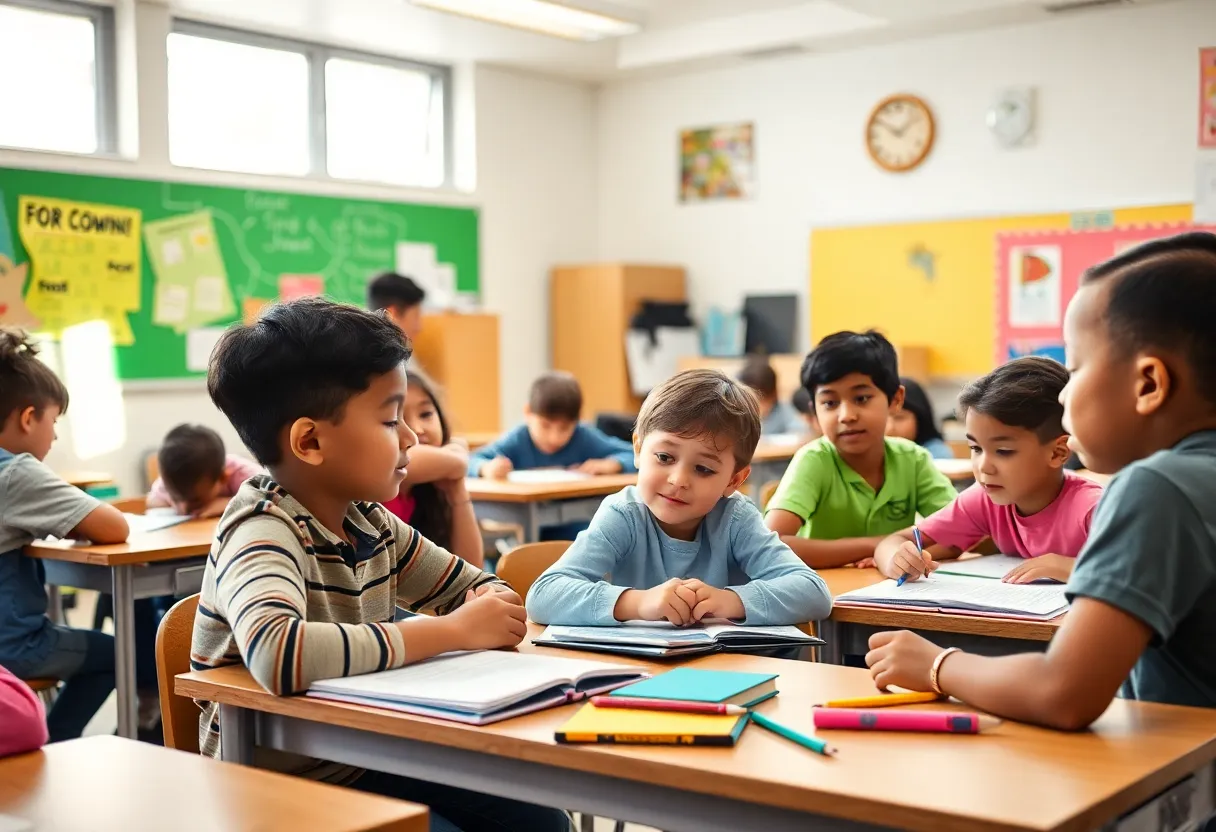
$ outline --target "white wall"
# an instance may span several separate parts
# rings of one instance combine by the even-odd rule
[[[673,262],[688,266],[696,309],[715,304],[736,308],[745,293],[796,292],[803,298],[800,322],[806,339],[810,228],[820,226],[1181,202],[1193,199],[1197,130],[1197,48],[1214,44],[1216,4],[1210,0],[1185,1],[1123,10],[1074,14],[1043,24],[941,37],[838,54],[809,55],[754,63],[740,68],[609,86],[601,92],[599,104],[599,256],[604,259]],[[756,122],[758,196],[749,202],[681,206],[677,201],[679,129],[738,121]],[[936,148],[921,169],[906,175],[885,174],[870,162],[863,145],[863,126],[871,107],[884,95],[906,90],[924,96],[934,109],[939,130]],[[1038,137],[1034,147],[1000,150],[984,125],[984,113],[998,89],[1023,85],[1038,87]]]

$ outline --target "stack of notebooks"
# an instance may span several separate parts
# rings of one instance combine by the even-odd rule
[[[794,626],[747,626],[721,621],[715,621],[679,628],[664,622],[630,621],[618,626],[565,626],[551,625],[532,643],[539,645],[652,658],[660,658],[719,652],[755,652],[787,647],[817,646],[825,643],[820,639],[807,635]]]
[[[916,609],[954,614],[1041,621],[1052,619],[1067,611],[1068,605],[1063,584],[1009,584],[987,577],[947,573],[940,569],[927,578],[906,583],[901,587],[891,580],[841,594],[833,602],[838,606]]]

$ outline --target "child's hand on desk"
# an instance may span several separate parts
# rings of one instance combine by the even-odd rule
[[[510,587],[504,584],[492,583],[487,583],[478,587],[473,591],[477,598],[492,594],[521,606],[523,605],[523,601],[517,593]]]
[[[739,596],[731,590],[712,587],[697,579],[686,579],[682,586],[695,592],[696,602],[692,611],[692,620],[696,622],[706,618],[716,618],[738,620],[746,618],[746,611]]]
[[[855,568],[864,569],[872,568],[876,566],[876,560],[872,557],[868,557],[860,560],[850,565]]]
[[[586,474],[595,475],[606,475],[620,473],[622,470],[622,465],[618,460],[612,459],[592,459],[572,467],[572,469]]]
[[[1027,584],[1039,580],[1051,579],[1064,583],[1068,581],[1074,567],[1076,559],[1054,554],[1046,554],[1041,556],[1027,559],[1008,573],[1002,578],[1003,582],[1019,584]]]
[[[904,574],[908,575],[907,581],[914,581],[927,576],[937,569],[939,565],[927,552],[920,552],[913,541],[905,541],[896,551],[885,570],[880,564],[880,569],[886,577],[897,580]]]
[[[676,626],[684,626],[693,622],[692,611],[697,602],[695,592],[684,586],[682,579],[674,578],[647,590],[628,590],[618,599],[617,612],[623,611],[625,616],[617,615],[618,620],[627,620],[631,618],[652,621],[666,620]]]
[[[501,480],[506,478],[509,473],[513,470],[513,464],[509,458],[500,456],[493,459],[485,463],[480,470],[480,475],[485,478]]]
[[[933,662],[944,649],[909,631],[887,631],[873,634],[868,641],[870,649],[864,658],[878,689],[884,691],[893,685],[912,691],[931,691],[930,674]]]
[[[526,635],[526,612],[522,605],[509,599],[504,593],[491,591],[478,596],[474,590],[469,590],[466,594],[465,602],[445,618],[455,627],[458,649],[477,650],[513,647],[519,644]]]

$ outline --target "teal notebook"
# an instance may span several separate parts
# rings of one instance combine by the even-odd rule
[[[687,668],[677,668],[631,685],[611,691],[610,696],[631,697],[665,700],[677,700],[739,705],[749,707],[776,695],[776,674],[749,673],[730,671],[715,671]]]

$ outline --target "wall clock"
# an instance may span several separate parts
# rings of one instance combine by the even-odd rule
[[[1008,89],[1000,93],[986,114],[986,123],[1002,146],[1011,147],[1029,144],[1033,137],[1034,119],[1034,97],[1032,88]]]
[[[866,125],[865,141],[868,152],[875,163],[889,172],[904,172],[912,170],[922,163],[932,149],[935,136],[935,125],[931,110],[923,100],[913,95],[899,94],[887,97],[877,104],[871,113]]]

